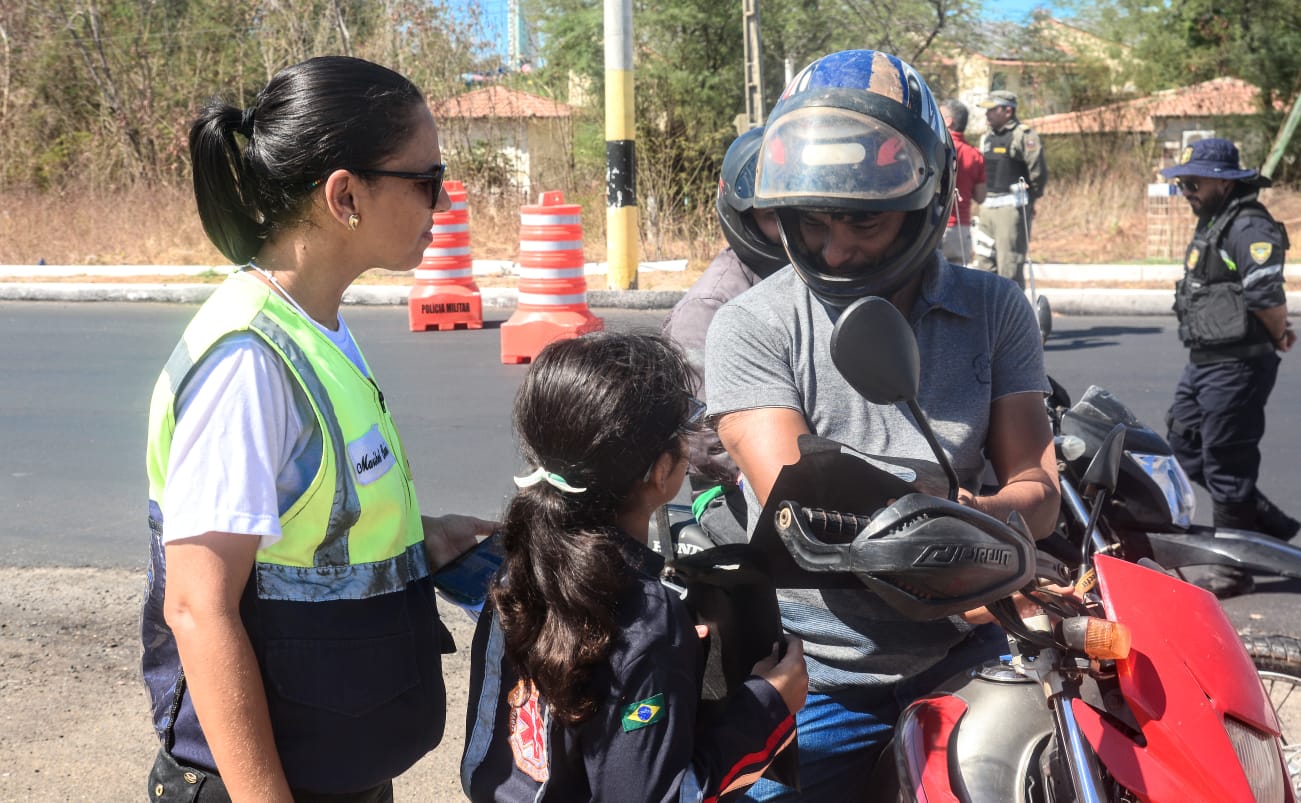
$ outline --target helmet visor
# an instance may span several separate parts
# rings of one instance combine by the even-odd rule
[[[844,200],[860,202],[887,201],[904,198],[923,186],[929,174],[923,153],[911,139],[881,120],[851,110],[828,107],[812,107],[791,112],[769,125],[765,135],[758,169],[756,198],[767,201],[808,204],[814,199]]]

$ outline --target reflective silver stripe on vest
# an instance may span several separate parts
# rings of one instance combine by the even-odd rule
[[[183,342],[177,345],[174,349],[163,369],[164,374],[168,377],[168,383],[173,399],[173,409],[177,402],[194,366],[194,361],[189,352],[188,345]]]
[[[313,564],[317,567],[355,568],[349,566],[347,538],[351,528],[360,517],[360,504],[353,478],[346,468],[351,462],[346,452],[346,445],[328,394],[316,374],[310,361],[289,334],[264,312],[260,312],[249,324],[280,349],[301,378],[309,396],[317,405],[333,446],[336,467],[332,507],[325,537],[314,553]]]
[[[421,579],[430,573],[427,555],[422,542],[410,546],[401,554],[385,560],[363,564],[330,566],[296,567],[277,564],[257,563],[255,569],[258,598],[263,599],[302,602],[321,602],[365,599],[404,590],[409,583]]]
[[[563,295],[556,295],[525,293],[520,292],[518,296],[518,303],[522,304],[543,305],[569,305],[586,303],[586,293]]]
[[[564,268],[534,268],[520,266],[518,270],[518,277],[525,279],[555,279],[584,278],[586,269],[582,267]]]
[[[490,626],[484,661],[484,672],[477,706],[475,724],[471,730],[462,763],[461,780],[464,793],[470,797],[472,775],[485,760],[494,732],[494,727],[501,691],[501,668],[504,657],[504,633],[495,617]],[[486,610],[482,615],[493,615]]]

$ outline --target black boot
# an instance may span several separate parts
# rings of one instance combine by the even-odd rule
[[[1225,502],[1213,501],[1213,524],[1218,529],[1223,528],[1253,531],[1258,531],[1257,505],[1255,501],[1239,502]]]
[[[1211,566],[1206,574],[1192,581],[1196,585],[1212,593],[1220,600],[1249,593],[1254,589],[1254,580],[1251,574],[1238,568],[1225,566]],[[1213,524],[1218,529],[1223,528],[1252,531],[1259,530],[1255,501],[1246,502],[1213,502]]]
[[[1301,523],[1287,515],[1270,500],[1257,490],[1256,499],[1256,511],[1257,527],[1259,531],[1281,540],[1287,541],[1294,537],[1301,529]]]

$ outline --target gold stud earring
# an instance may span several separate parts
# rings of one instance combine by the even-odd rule
[[[360,221],[360,219],[358,215],[354,213],[349,215],[347,222],[348,227],[353,231],[356,231]]]

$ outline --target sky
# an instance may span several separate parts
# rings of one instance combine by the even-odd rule
[[[507,32],[508,0],[446,0],[454,14],[463,14],[464,10],[474,5],[481,9],[479,36],[496,47],[492,50],[504,58],[507,54],[508,40]],[[1042,7],[1063,17],[1064,13],[1053,0],[984,0],[982,18],[990,20],[1020,22],[1028,18],[1032,10]]]
[[[1063,16],[1050,0],[986,0],[983,4],[982,17],[988,19],[1008,21],[1022,21],[1027,18],[1031,12],[1037,8],[1042,7],[1052,12],[1057,16]]]

